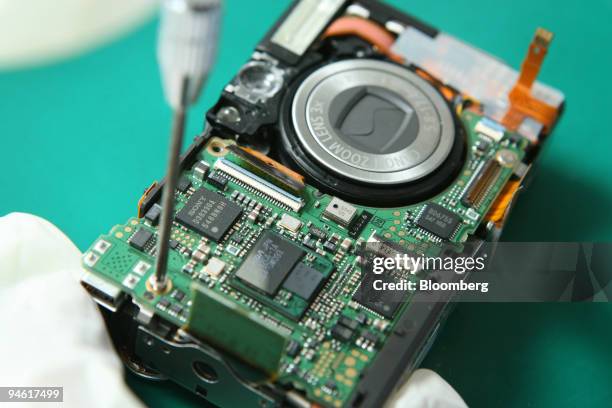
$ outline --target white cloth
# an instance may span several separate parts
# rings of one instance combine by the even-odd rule
[[[0,339],[0,386],[64,386],[64,404],[57,404],[63,408],[129,408],[142,406],[123,381],[122,368],[109,340],[101,317],[92,301],[78,283],[81,272],[79,251],[61,231],[45,220],[28,214],[14,213],[0,218],[0,325],[2,332]],[[396,408],[462,408],[467,406],[456,391],[432,370],[418,369],[390,400],[388,406]]]

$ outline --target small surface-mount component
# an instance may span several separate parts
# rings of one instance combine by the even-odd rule
[[[329,202],[329,203],[322,214],[327,218],[337,223],[342,226],[348,226],[354,218],[356,216],[357,210],[355,207],[348,203],[335,197]]]
[[[430,232],[443,239],[449,239],[452,237],[461,221],[459,216],[436,203],[428,203],[415,223],[420,227]]]
[[[174,250],[176,250],[179,246],[180,245],[179,242],[173,239],[172,238],[169,242],[169,247]]]
[[[369,212],[364,210],[355,218],[353,220],[349,225],[347,229],[350,237],[354,238],[358,237],[373,217],[373,214]]]
[[[354,332],[350,329],[342,325],[338,324],[332,328],[331,333],[332,337],[340,341],[345,342],[349,341],[352,337]]]
[[[333,242],[330,240],[323,243],[323,248],[328,251],[328,252],[333,253],[336,251],[337,245]]]
[[[311,267],[302,263],[298,263],[292,270],[283,285],[284,288],[294,293],[309,302],[319,290],[324,279],[323,274]]]
[[[208,262],[204,269],[204,272],[212,277],[217,278],[224,270],[226,266],[225,262],[216,257],[212,257]]]
[[[304,246],[310,249],[315,250],[316,248],[316,240],[308,236],[306,236],[302,242]]]
[[[228,182],[227,178],[217,172],[213,172],[208,178],[208,183],[217,188],[220,190],[224,191],[226,188]]]
[[[146,245],[150,242],[153,237],[153,233],[143,228],[139,228],[132,236],[129,241],[130,246],[140,251],[145,251]]]
[[[172,292],[171,297],[174,299],[179,302],[182,302],[186,295],[183,291],[179,289],[176,289]]]
[[[186,193],[191,186],[192,185],[190,180],[188,178],[184,177],[182,177],[179,181],[176,188],[177,188],[178,191],[182,193]]]
[[[195,263],[196,262],[190,261],[183,266],[182,271],[183,272],[189,275],[191,275],[194,273]]]
[[[296,357],[298,354],[301,348],[300,343],[294,340],[290,340],[290,341],[287,347],[287,351],[286,352],[289,357]]]
[[[288,214],[284,213],[283,213],[279,221],[278,225],[283,228],[289,231],[294,233],[298,232],[302,225],[302,222],[296,218]]]
[[[333,380],[328,380],[324,385],[324,386],[328,391],[332,393],[336,392],[337,388],[338,388],[336,384]]]
[[[219,194],[205,189],[198,189],[190,198],[185,205],[178,213],[176,217],[176,221],[202,235],[215,241],[219,241],[237,220],[242,212],[242,208]]]
[[[157,303],[157,307],[158,307],[164,310],[168,308],[170,306],[170,302],[168,299],[164,298],[163,298]]]
[[[468,208],[465,213],[465,216],[469,219],[476,222],[480,218],[480,214],[472,208]]]
[[[174,315],[178,316],[182,313],[183,309],[181,305],[177,304],[172,304],[169,309],[170,313],[174,314]]]
[[[195,250],[192,254],[192,260],[196,262],[197,263],[202,263],[206,260],[207,256],[204,252],[199,250]]]
[[[225,249],[226,252],[234,256],[238,256],[238,255],[240,252],[240,248],[236,246],[232,245],[228,245]]]
[[[362,325],[366,323],[367,321],[367,316],[365,313],[361,312],[356,315],[355,319],[358,323]]]
[[[153,204],[154,205],[148,210],[144,216],[145,220],[147,220],[150,224],[154,226],[158,224],[161,215],[162,207],[158,204]]]
[[[205,161],[200,161],[194,166],[193,171],[193,173],[195,178],[200,181],[204,181],[208,172],[210,165]]]
[[[361,333],[361,337],[366,341],[370,343],[375,346],[378,342],[379,340],[379,336],[371,332],[366,330]]]
[[[304,250],[278,235],[270,231],[266,231],[257,241],[236,273],[236,277],[243,281],[250,286],[263,292],[269,295],[274,295],[277,291],[283,281],[304,254]]]
[[[350,250],[352,246],[352,241],[350,238],[346,238],[341,242],[340,246],[342,250],[346,252]]]
[[[342,315],[338,320],[338,324],[339,324],[348,328],[352,330],[356,330],[359,326],[359,322],[348,317],[344,315]]]
[[[326,232],[322,229],[315,226],[311,226],[309,229],[309,234],[315,238],[317,239],[324,240],[328,237],[327,236]]]
[[[258,220],[260,214],[258,210],[254,209],[249,213],[248,217],[248,220],[254,223],[256,223]]]
[[[486,140],[482,138],[479,138],[474,145],[477,153],[482,154],[484,154],[489,148],[491,144],[490,141]]]

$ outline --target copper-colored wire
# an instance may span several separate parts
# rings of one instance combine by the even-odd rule
[[[138,202],[138,217],[141,218],[144,216],[143,208],[142,208],[147,197],[152,190],[157,186],[157,182],[155,181],[149,186],[140,198]]]
[[[361,38],[375,46],[379,52],[385,55],[394,61],[399,63],[403,63],[403,58],[399,55],[394,53],[391,49],[391,47],[395,41],[395,37],[388,31],[373,21],[354,16],[345,16],[337,19],[331,24],[323,34],[323,38],[338,36],[344,36],[353,35]]]

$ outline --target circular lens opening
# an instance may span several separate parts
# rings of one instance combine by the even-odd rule
[[[272,96],[282,87],[283,79],[279,70],[268,63],[260,62],[254,62],[247,65],[240,73],[238,78],[241,85],[249,91],[264,96]]]

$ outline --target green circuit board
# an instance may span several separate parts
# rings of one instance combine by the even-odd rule
[[[112,284],[163,319],[187,330],[257,367],[281,384],[290,384],[304,391],[311,400],[330,406],[342,406],[352,393],[361,371],[371,363],[400,315],[411,311],[409,298],[393,313],[382,313],[360,304],[353,297],[362,277],[356,261],[358,247],[372,237],[392,242],[414,253],[435,256],[441,251],[443,243],[453,243],[458,247],[476,230],[524,156],[528,141],[502,130],[497,136],[490,126],[483,131],[482,117],[467,110],[460,115],[467,134],[467,158],[460,174],[446,190],[425,202],[400,208],[375,208],[349,204],[346,213],[329,213],[334,197],[321,193],[309,184],[300,193],[279,191],[245,168],[230,148],[230,143],[214,137],[199,154],[195,166],[184,171],[177,192],[168,273],[172,286],[166,294],[155,294],[147,283],[155,264],[157,226],[150,219],[134,217],[101,236],[84,255],[84,266],[88,271]],[[247,331],[271,346],[265,351],[254,344],[232,344],[231,330],[221,333],[218,328],[226,324],[236,333]],[[451,215],[450,231],[430,229],[423,219],[433,208]],[[267,269],[280,282],[262,281],[255,270],[267,267],[266,260],[277,256],[286,267],[282,273]],[[212,220],[199,220],[201,229],[188,224],[201,209],[198,204],[217,200],[219,212],[212,215]],[[290,198],[300,203],[299,208],[283,201],[278,198]],[[248,183],[239,177],[250,174],[254,183]],[[291,283],[288,278],[302,273]],[[218,312],[205,314],[203,308]],[[257,186],[269,186],[265,191]]]

